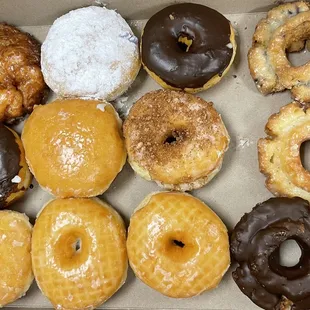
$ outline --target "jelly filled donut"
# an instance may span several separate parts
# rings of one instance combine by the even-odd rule
[[[188,298],[199,294],[206,290],[210,290],[218,285],[230,264],[229,244],[227,230],[225,226],[218,216],[200,200],[188,194],[172,192],[160,192],[148,195],[137,208],[131,218],[128,232],[127,247],[129,262],[136,276],[149,286],[167,296],[177,298]]]
[[[237,48],[234,31],[229,21],[220,13],[208,7],[202,5],[190,3],[183,3],[170,6],[156,13],[147,23],[143,31],[141,42],[141,48],[142,62],[144,67],[151,77],[163,87],[178,90],[184,90],[188,92],[197,92],[210,88],[220,81],[228,71],[233,62]]]
[[[309,105],[301,105],[297,102],[293,102],[281,108],[280,112],[271,116],[266,125],[266,132],[269,136],[258,141],[258,154],[260,171],[266,175],[266,186],[274,195],[292,197],[297,196],[310,201],[310,172],[303,167],[300,156],[300,147],[303,142],[310,139],[310,112]]]
[[[310,308],[310,207],[308,202],[300,198],[272,198],[260,204],[259,204],[249,213],[244,215],[234,229],[231,239],[231,251],[233,258],[240,264],[233,275],[235,281],[244,294],[248,296],[254,303],[266,310],[284,309],[305,310]],[[280,264],[280,255],[279,249],[281,244],[285,241],[291,239],[296,240],[302,252],[302,254],[298,264],[292,267],[285,267]]]
[[[27,161],[31,170],[42,188],[56,196],[64,198],[71,197],[92,197],[103,193],[110,185],[122,168],[126,160],[126,152],[121,130],[121,122],[113,106],[106,102],[92,100],[70,99],[55,101],[46,105],[37,107],[26,121],[22,135]]]
[[[14,211],[6,210],[2,210],[0,213],[0,258],[2,267],[0,270],[0,308],[15,301],[25,295],[33,281],[32,265],[31,260],[31,242],[32,226],[29,221],[28,217],[23,214]]]
[[[16,132],[0,123],[0,208],[4,208],[19,198],[22,197],[29,186],[32,178],[26,162],[24,149],[20,138]]]
[[[190,94],[169,90],[158,90],[146,94],[134,104],[124,124],[124,133],[129,160],[132,167],[138,174],[148,180],[154,180],[161,186],[168,189],[186,191],[201,187],[210,181],[220,170],[225,152],[228,148],[230,139],[221,117],[209,102]]]
[[[49,87],[60,97],[79,97],[97,99],[113,100],[127,90],[137,75],[140,68],[140,62],[138,40],[125,20],[114,10],[110,10],[104,7],[91,6],[71,11],[57,19],[52,25],[42,46],[42,57],[41,62],[44,78]]]
[[[56,309],[94,309],[109,298],[122,286],[126,279],[127,273],[126,232],[123,221],[117,212],[104,202],[97,199],[72,199],[57,199],[50,202],[41,210],[34,226],[32,242],[32,255],[33,271],[38,285],[42,292],[51,302]]]

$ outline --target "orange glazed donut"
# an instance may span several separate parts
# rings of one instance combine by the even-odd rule
[[[32,249],[32,260],[34,273],[38,286],[56,309],[92,309],[100,305],[114,294],[125,282],[127,275],[126,232],[123,221],[117,212],[104,202],[97,199],[72,199],[57,199],[48,203],[39,214],[33,230]]]
[[[102,194],[110,185],[122,168],[126,160],[126,152],[121,130],[121,122],[118,115],[111,104],[104,101],[73,99],[55,101],[46,105],[37,107],[26,122],[22,134],[26,157],[30,169],[43,189],[58,197],[64,198],[73,197],[90,197]]]
[[[188,194],[172,192],[160,192],[148,195],[137,208],[130,221],[127,243],[127,249],[130,264],[136,276],[152,288],[169,297],[182,298],[192,297],[217,286],[230,265],[229,242],[226,227],[217,215],[201,201]]]
[[[31,259],[31,242],[32,226],[29,221],[28,217],[23,214],[14,211],[4,210],[0,212],[0,259],[1,263],[0,276],[0,308],[16,300],[25,295],[33,281],[33,277]]]

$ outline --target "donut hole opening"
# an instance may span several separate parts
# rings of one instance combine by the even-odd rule
[[[173,239],[175,240],[173,240],[174,245],[180,247],[180,248],[184,248],[185,246],[185,245],[182,241],[178,240]]]
[[[302,143],[300,147],[300,157],[302,165],[306,170],[310,171],[310,141],[306,141]]]
[[[178,37],[177,43],[180,49],[184,52],[189,52],[191,45],[192,47],[193,41],[191,38],[184,34],[180,34]]]
[[[300,42],[295,42],[291,45],[293,46],[288,47],[286,51],[287,57],[291,64],[295,67],[303,66],[305,64],[310,61],[310,44],[307,40],[307,42],[303,41],[298,41]]]
[[[279,252],[280,258],[279,262],[281,266],[286,267],[293,267],[297,265],[300,261],[302,255],[302,251],[299,245],[295,240],[291,239],[285,241],[280,245]]]
[[[78,238],[73,245],[73,248],[76,253],[80,251],[82,246],[82,242],[81,239]]]
[[[180,130],[173,130],[172,132],[168,134],[164,140],[164,144],[165,144],[169,145],[174,144],[183,139],[184,139],[185,134],[184,131]]]

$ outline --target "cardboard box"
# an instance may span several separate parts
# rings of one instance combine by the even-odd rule
[[[222,170],[211,183],[199,190],[194,191],[193,195],[203,200],[219,215],[231,230],[245,212],[249,212],[256,204],[272,196],[264,186],[265,177],[259,173],[256,146],[258,138],[265,136],[264,127],[270,115],[278,111],[281,106],[291,102],[290,93],[286,92],[264,97],[257,90],[248,71],[247,54],[255,27],[258,21],[265,16],[265,12],[277,4],[272,0],[197,0],[192,2],[200,3],[214,8],[225,14],[238,33],[238,53],[232,68],[219,84],[209,90],[198,95],[214,103],[215,108],[220,112],[230,134],[231,140],[229,151],[226,153]],[[231,272],[236,267],[232,266],[227,273],[218,288],[194,298],[178,300],[166,297],[151,289],[136,278],[130,269],[125,285],[101,308],[110,309],[166,309],[251,310],[258,309],[238,288],[232,279]],[[1,0],[0,20],[16,25],[36,36],[40,41],[44,40],[50,25],[58,17],[72,9],[98,3],[91,0],[22,0]],[[155,183],[146,181],[135,175],[128,163],[102,198],[112,205],[123,217],[128,225],[130,216],[134,209],[148,193],[160,190]],[[109,8],[118,10],[129,22],[137,33],[141,31],[146,19],[160,9],[178,1],[160,0],[109,0],[103,1]],[[160,88],[141,68],[140,74],[130,90],[115,103],[120,115],[125,116],[130,106],[146,92]],[[14,204],[13,209],[24,212],[34,221],[38,211],[52,197],[40,189],[35,181],[34,188],[29,190],[24,199]],[[51,304],[41,293],[34,283],[27,295],[9,307],[40,309],[51,308]],[[308,53],[296,57],[307,57]],[[22,124],[17,129],[21,130]]]

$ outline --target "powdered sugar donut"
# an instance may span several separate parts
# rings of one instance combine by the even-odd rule
[[[138,73],[140,66],[138,40],[127,23],[117,12],[101,7],[91,6],[71,11],[56,20],[51,27],[42,46],[41,65],[44,78],[49,87],[58,95],[64,97],[77,97],[112,100],[119,96],[128,89]]]

